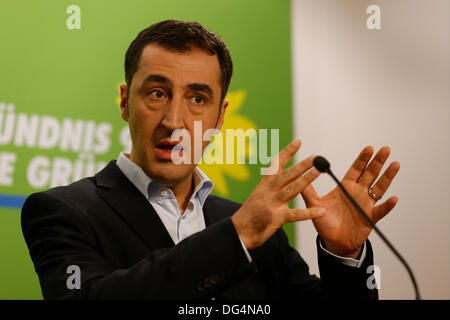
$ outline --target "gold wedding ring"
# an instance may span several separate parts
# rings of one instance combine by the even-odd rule
[[[369,194],[373,199],[377,201],[381,199],[381,197],[378,197],[373,191],[371,186],[368,190]]]

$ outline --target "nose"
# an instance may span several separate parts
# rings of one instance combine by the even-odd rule
[[[174,99],[169,102],[166,106],[164,115],[161,124],[167,131],[171,132],[177,129],[184,128],[184,124],[183,120],[185,117],[185,106],[183,106],[182,102]]]

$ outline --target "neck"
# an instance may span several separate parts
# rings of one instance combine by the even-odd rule
[[[180,209],[180,213],[183,214],[189,202],[189,200],[193,192],[195,183],[194,182],[194,172],[192,171],[186,178],[172,185],[167,185],[172,191],[177,200],[178,205]],[[149,177],[153,179],[149,173],[144,168],[133,156],[133,151],[131,154],[126,156],[144,170],[144,171]]]

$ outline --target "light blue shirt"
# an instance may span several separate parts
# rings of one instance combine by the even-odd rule
[[[137,188],[148,200],[155,210],[175,244],[195,233],[205,229],[205,221],[203,213],[203,205],[206,199],[209,195],[214,187],[213,182],[197,166],[194,170],[194,184],[195,188],[187,206],[182,215],[176,198],[170,188],[159,184],[151,179],[140,167],[129,159],[129,155],[122,152],[119,156],[116,164],[123,173]],[[364,245],[360,260],[342,257],[335,255],[323,248],[320,240],[320,248],[332,256],[341,263],[358,268],[364,260],[366,253],[366,249]],[[253,261],[241,239],[242,247],[249,261]]]

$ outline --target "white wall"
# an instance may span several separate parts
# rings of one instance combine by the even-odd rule
[[[384,145],[390,146],[392,151],[389,161],[398,160],[402,166],[385,199],[392,195],[399,195],[399,203],[391,213],[377,224],[410,264],[417,278],[424,299],[450,299],[450,250],[449,149],[450,145],[449,118],[449,0],[292,0],[292,45],[295,136],[302,139],[303,143],[298,159],[314,153],[322,154],[331,162],[334,173],[341,178],[364,146],[371,145],[377,150]],[[413,289],[406,271],[376,234],[372,233],[369,238],[373,244],[376,264],[381,268],[381,299],[410,299],[414,297]],[[315,240],[316,233],[312,222],[297,223],[297,247],[310,266],[312,272],[318,274]],[[372,4],[380,5],[382,30],[370,30],[366,27],[367,7]],[[322,175],[314,184],[322,194],[334,187],[331,178]],[[297,200],[298,207],[305,207],[300,196]]]

